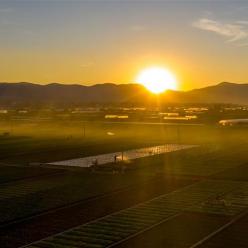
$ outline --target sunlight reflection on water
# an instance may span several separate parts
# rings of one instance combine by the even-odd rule
[[[196,145],[191,145],[171,144],[167,144],[163,145],[144,148],[135,149],[105,154],[101,154],[99,155],[80,158],[68,160],[49,163],[49,164],[56,165],[68,166],[85,167],[90,167],[93,165],[101,165],[109,163],[113,163],[121,161],[127,161],[139,158],[152,156],[165,153],[196,147]]]

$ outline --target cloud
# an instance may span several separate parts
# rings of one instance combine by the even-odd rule
[[[236,21],[237,24],[246,25],[248,25],[248,21]]]
[[[248,42],[247,43],[243,43],[237,45],[240,47],[248,47]]]
[[[202,18],[193,23],[193,27],[206,31],[215,33],[221,36],[226,37],[228,42],[248,41],[248,29],[247,24],[248,26],[248,21],[238,21],[231,23],[226,23],[218,21],[205,18]]]

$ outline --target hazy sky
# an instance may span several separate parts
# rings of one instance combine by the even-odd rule
[[[180,84],[180,88],[185,90],[200,87],[225,81],[238,82],[248,82],[248,1],[226,0],[169,1],[119,0],[106,1],[102,0],[60,1],[36,0],[22,1],[0,0],[0,81],[6,81],[10,82],[25,81],[40,83],[46,83],[53,82],[91,84],[107,82],[122,83],[133,83],[139,71],[148,66],[165,66],[175,73]]]

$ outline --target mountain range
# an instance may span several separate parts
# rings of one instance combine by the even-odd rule
[[[186,91],[167,91],[157,96],[150,93],[142,86],[137,84],[112,84],[108,83],[102,84],[98,84],[91,86],[85,86],[76,84],[72,85],[68,85],[55,83],[44,85],[20,82],[21,83],[0,83],[0,105],[4,106],[9,105],[13,106],[26,105],[56,105],[60,104],[73,105],[110,104],[135,104],[146,105],[159,100],[162,103],[224,103],[239,104],[248,105],[248,84],[238,84],[225,82],[212,86]]]

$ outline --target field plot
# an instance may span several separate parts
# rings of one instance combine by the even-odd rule
[[[134,200],[134,205],[140,197],[148,197],[151,190],[154,190],[150,198],[152,198],[160,194],[163,194],[169,190],[174,190],[176,186],[177,188],[196,181],[189,179],[175,179],[172,177],[155,177],[149,173],[141,174],[136,171],[131,171],[126,173],[112,174],[93,173],[78,171],[66,171],[62,170],[62,173],[54,175],[48,175],[36,178],[22,180],[11,182],[1,185],[0,194],[0,224],[7,223],[20,218],[24,218],[56,208],[80,202],[81,204],[89,199],[101,196],[107,194],[116,194],[114,192],[130,190],[131,197],[126,196],[125,200],[118,200],[118,204],[112,199],[112,206],[118,205],[126,207],[131,205],[126,205]],[[134,199],[133,198],[137,192],[138,196]],[[135,190],[134,194],[132,194],[132,190]],[[80,222],[75,225],[81,224]]]
[[[80,225],[118,211],[135,205],[139,203],[147,201],[161,195],[168,193],[185,186],[196,182],[197,181],[186,178],[183,179],[167,177],[163,178],[159,177],[147,181],[143,183],[137,183],[139,179],[135,176],[136,183],[132,186],[113,192],[108,192],[105,196],[95,197],[89,200],[83,200],[71,205],[66,205],[66,207],[55,209],[55,211],[49,212],[43,212],[42,215],[36,216],[32,216],[31,220],[26,221],[23,219],[18,223],[12,224],[7,227],[0,228],[0,242],[2,246],[8,248],[19,247],[22,245],[30,243]],[[11,206],[8,204],[9,211],[5,211],[1,210],[2,216],[7,214],[10,210],[14,211],[13,215],[17,215],[17,205],[20,216],[24,216],[25,212],[28,216],[35,212],[30,212],[34,209],[36,213],[45,209],[56,206],[54,201],[60,201],[60,205],[68,203],[68,196],[63,195],[74,195],[76,190],[81,191],[81,199],[85,199],[86,193],[82,187],[78,186],[77,188],[70,188],[65,191],[63,189],[59,191],[55,190],[53,195],[46,193],[42,195],[38,194],[34,194],[37,201],[33,200],[28,196],[25,197],[27,204],[22,205],[15,200]],[[106,183],[97,186],[96,184],[99,179],[98,177],[92,184],[96,188],[100,188],[102,193],[106,187]],[[120,179],[126,175],[120,174],[110,175],[113,176],[119,181],[118,188],[120,187]],[[109,177],[106,181],[110,181],[110,188],[113,190],[115,186]],[[126,181],[130,184],[131,176],[129,175]],[[94,176],[102,176],[102,174],[91,174]],[[82,180],[87,180],[86,175]],[[88,180],[92,182],[92,177]],[[87,192],[92,194],[93,188],[91,192]],[[39,201],[38,199],[44,199]]]
[[[0,218],[0,224],[7,222],[16,218],[19,218],[34,212],[44,209],[51,205],[55,203],[45,197],[48,193],[61,186],[66,177],[62,174],[57,175],[49,175],[29,180],[23,180],[2,184],[0,190],[0,209],[1,213]],[[54,198],[54,201],[59,201],[60,198]],[[45,202],[48,201],[48,203]]]
[[[1,165],[0,168],[1,168],[0,179],[0,184],[5,184],[11,182],[18,181],[22,180],[27,179],[37,178],[45,176],[52,175],[60,173],[63,173],[63,170],[59,169],[50,168],[38,167],[31,167],[17,166]]]
[[[61,185],[61,175],[57,175],[59,176],[52,176],[53,180],[50,179],[49,176],[47,177],[35,180],[35,182],[33,181],[18,182],[12,185],[12,184],[3,185],[0,189],[0,200],[6,199],[14,197],[18,197],[29,194],[34,193],[38,191],[44,191],[55,187]]]
[[[240,200],[240,197],[236,197],[236,192],[241,191],[248,190],[248,183],[242,183],[229,181],[225,181],[205,180],[175,191],[158,197],[144,203],[139,204],[135,206],[104,217],[67,231],[32,244],[32,245],[26,247],[32,248],[37,247],[43,248],[60,247],[110,247],[117,244],[122,241],[139,233],[149,229],[174,217],[185,211],[196,212],[203,206],[205,202],[215,199],[220,195],[226,196],[226,199],[230,199],[231,213],[234,214],[238,213],[248,207],[247,202]],[[201,210],[207,213],[211,212],[215,212],[217,206],[213,205]],[[225,215],[230,214],[223,211],[221,213]],[[242,204],[242,207],[237,207],[238,204]],[[222,209],[220,205],[218,209]],[[230,193],[235,191],[235,193]]]
[[[209,215],[198,213],[193,213],[185,212],[174,217],[146,231],[113,246],[113,247],[118,248],[141,248],[149,248],[153,247],[158,248],[186,248],[193,247],[191,246],[225,224],[229,221],[228,217],[224,216]]]
[[[219,195],[212,197],[210,197],[207,201],[200,203],[202,204],[195,205],[189,208],[188,210],[196,212],[200,212],[212,214],[231,215],[236,215],[248,208],[248,183],[246,182],[224,181],[223,182],[225,183],[218,185],[222,187],[220,190]],[[222,182],[218,181],[218,183]]]
[[[197,146],[195,145],[189,145],[169,144],[165,144],[167,145],[163,145],[151,147],[136,149],[119,152],[104,154],[75,159],[55,162],[48,164],[67,166],[86,167],[90,167],[95,164],[101,165],[109,163],[113,163],[119,161],[126,160],[126,161],[135,159],[140,158],[157,155],[170,152],[186,149],[193,148]]]
[[[218,173],[212,176],[211,177],[211,178],[221,180],[229,180],[244,181],[248,181],[248,167],[246,163],[243,163],[242,165],[234,167],[235,168],[230,168],[229,170],[225,170]]]
[[[233,247],[246,248],[248,243],[247,227],[248,225],[248,215],[246,214],[245,216],[227,227],[227,228],[219,232],[215,235],[211,237],[204,242],[198,245],[197,247],[202,248],[220,248]]]
[[[248,171],[247,167],[246,162],[248,158],[246,150],[240,149],[236,148],[238,147],[227,148],[229,149],[218,150],[215,152],[207,154],[201,155],[197,149],[188,150],[193,153],[190,156],[182,154],[179,156],[172,159],[161,168],[161,172],[170,174],[207,177],[211,176],[211,178],[223,180],[241,180],[246,181],[248,178]],[[238,156],[239,160],[236,160]]]

